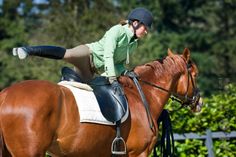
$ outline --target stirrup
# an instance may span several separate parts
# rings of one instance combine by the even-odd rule
[[[124,139],[121,137],[115,137],[115,138],[112,143],[111,148],[111,150],[112,154],[117,155],[125,155],[126,153],[126,145]]]

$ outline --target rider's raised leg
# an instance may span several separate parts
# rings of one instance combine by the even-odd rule
[[[82,80],[86,82],[92,79],[94,74],[91,64],[92,64],[92,60],[91,53],[89,49],[86,45],[80,45],[76,47],[71,49],[67,49],[63,59],[67,62],[73,64],[75,66],[75,70],[82,78]]]
[[[91,57],[91,53],[89,49],[86,45],[81,45],[71,49],[66,49],[62,47],[54,46],[37,46],[23,47],[13,48],[13,54],[14,56],[18,56],[20,59],[24,59],[29,56],[38,56],[53,59],[62,59],[69,63],[73,64],[75,66],[75,70],[81,77],[84,82],[86,82],[92,79],[94,73],[91,67],[92,60]]]

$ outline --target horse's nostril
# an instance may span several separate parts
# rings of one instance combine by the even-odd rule
[[[200,96],[199,102],[198,102],[200,106],[203,106],[203,100]]]
[[[203,99],[200,97],[198,102],[196,106],[196,112],[200,112],[202,108],[203,104]]]

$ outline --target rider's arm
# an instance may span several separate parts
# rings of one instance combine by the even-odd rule
[[[119,31],[119,27],[112,27],[106,34],[105,42],[104,43],[104,64],[105,72],[105,76],[110,77],[115,77],[116,75],[114,59],[114,54],[116,47],[119,35],[120,35]]]

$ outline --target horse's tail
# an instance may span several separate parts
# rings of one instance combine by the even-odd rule
[[[154,148],[154,154],[153,152],[154,157],[157,157],[157,154],[156,150],[159,144],[160,144],[160,148],[161,152],[160,151],[160,156],[165,157],[174,157],[174,137],[173,135],[171,121],[170,116],[168,111],[164,109],[161,114],[158,120],[158,126],[162,121],[162,130],[161,141],[156,144]]]
[[[2,131],[0,127],[0,157],[3,157],[4,145],[3,136],[2,135]]]
[[[4,155],[4,151],[6,151],[6,148],[5,143],[3,138],[2,125],[1,127],[2,120],[1,115],[2,115],[1,111],[2,105],[4,102],[6,96],[6,92],[1,91],[0,94],[0,157],[3,157]]]
[[[10,156],[9,152],[4,141],[3,134],[1,128],[0,129],[0,157],[3,157]]]
[[[8,88],[5,89],[1,91],[0,92],[0,109],[2,105],[3,104],[7,94],[7,90],[6,89]],[[1,115],[0,113],[0,117],[1,119]]]

